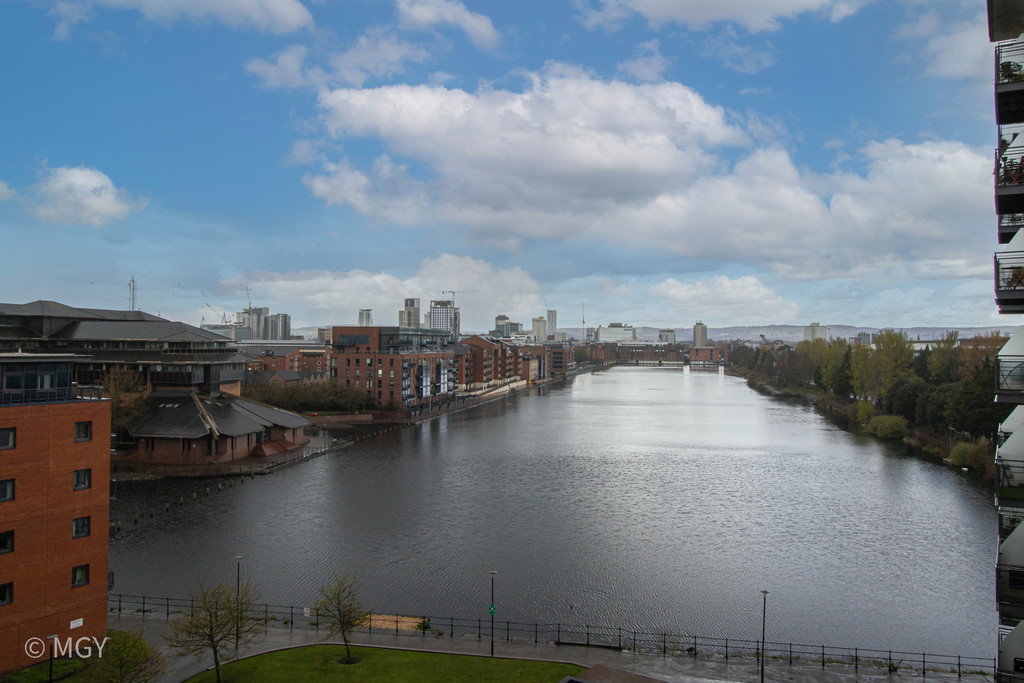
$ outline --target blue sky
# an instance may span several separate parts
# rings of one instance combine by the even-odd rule
[[[83,307],[126,308],[131,277],[136,278],[139,308],[193,324],[246,307],[246,287],[254,305],[292,314],[294,326],[354,323],[359,308],[372,308],[376,324],[396,324],[403,298],[440,299],[454,289],[465,329],[485,331],[502,312],[523,323],[555,307],[561,326],[579,326],[582,306],[589,326],[617,322],[664,327],[782,323],[911,326],[1007,325],[992,303],[992,253],[998,249],[992,196],[993,62],[982,2],[898,0],[566,0],[499,2],[440,0],[4,0],[0,10],[0,218],[6,250],[2,300],[18,304],[44,298]]]

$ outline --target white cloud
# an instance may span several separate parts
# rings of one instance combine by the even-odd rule
[[[925,38],[925,43],[921,50],[921,56],[927,74],[962,79],[978,80],[987,83],[993,78],[992,48],[988,40],[987,17],[983,11],[971,21],[959,23],[946,27],[936,23],[927,15],[912,28],[908,29],[907,35]]]
[[[304,63],[308,50],[304,45],[293,45],[276,54],[273,62],[259,58],[252,58],[247,61],[245,67],[247,71],[259,77],[265,87],[293,89],[302,87],[323,85],[327,79],[323,71],[315,67],[304,72]]]
[[[679,83],[644,85],[598,80],[580,69],[554,65],[533,75],[522,92],[482,88],[474,93],[425,85],[322,91],[319,99],[326,134],[340,141],[363,138],[380,141],[388,151],[366,167],[350,158],[327,162],[303,179],[314,195],[328,203],[351,207],[376,220],[411,227],[441,225],[464,227],[473,240],[516,251],[531,243],[572,239],[615,246],[627,235],[632,248],[652,248],[688,259],[747,264],[792,279],[874,276],[915,270],[915,264],[931,264],[946,277],[970,277],[973,270],[955,260],[988,262],[983,249],[991,222],[991,162],[987,153],[956,142],[887,140],[866,145],[847,165],[860,164],[862,171],[815,174],[797,168],[787,151],[774,141],[788,138],[780,123],[750,115],[745,124],[762,146],[746,152],[751,140],[724,112]],[[735,162],[726,157],[744,150]]]
[[[709,38],[703,43],[702,56],[720,60],[725,67],[744,74],[755,74],[772,66],[775,62],[775,56],[771,44],[767,44],[762,50],[738,43],[735,32],[730,30],[719,36]]]
[[[355,46],[346,51],[331,58],[330,62],[340,82],[360,87],[371,76],[379,79],[398,74],[404,73],[404,63],[409,62],[420,63],[426,61],[431,54],[421,46],[403,41],[378,28],[360,36]]]
[[[410,220],[466,224],[480,233],[515,233],[556,240],[586,228],[593,216],[618,203],[641,201],[706,172],[717,163],[703,148],[747,144],[746,136],[727,121],[723,109],[710,106],[692,90],[676,83],[637,86],[615,81],[603,82],[578,69],[552,64],[542,73],[530,75],[530,83],[523,93],[482,88],[477,94],[441,87],[399,85],[374,89],[322,91],[319,99],[327,132],[339,138],[381,138],[393,157],[408,158],[429,167],[436,179],[413,193],[422,196],[421,212]],[[372,200],[366,175],[345,162],[325,167],[326,175],[307,179],[319,197],[363,207],[369,214],[387,214],[388,206]]]
[[[485,331],[493,327],[493,312],[503,312],[514,318],[528,319],[544,306],[541,288],[529,274],[520,268],[497,268],[485,261],[468,257],[442,254],[422,261],[415,275],[403,279],[389,273],[360,270],[342,271],[250,272],[220,283],[220,290],[226,294],[239,294],[249,287],[253,297],[266,302],[273,308],[289,311],[293,317],[293,327],[308,324],[354,324],[360,308],[372,308],[375,325],[397,324],[397,312],[404,297],[421,298],[421,310],[425,313],[431,299],[451,298],[443,290],[457,290],[456,302],[463,312],[463,329]]]
[[[76,2],[72,0],[59,0],[49,11],[50,16],[56,17],[56,22],[53,36],[55,40],[66,41],[70,39],[71,30],[73,26],[87,19],[90,9],[89,5],[83,2]]]
[[[651,294],[665,299],[675,306],[684,309],[687,314],[699,318],[711,318],[730,321],[743,320],[753,324],[797,320],[800,315],[800,309],[795,303],[788,301],[761,282],[756,276],[744,276],[734,279],[726,276],[716,276],[708,279],[690,283],[681,282],[674,278],[669,278],[651,287]]]
[[[297,0],[93,0],[94,4],[114,8],[138,10],[148,21],[171,22],[183,17],[196,22],[217,21],[232,27],[246,27],[270,33],[288,33],[313,26],[313,17],[303,4]]]
[[[143,198],[134,198],[124,190],[117,188],[109,177],[97,169],[84,166],[51,168],[35,187],[37,202],[30,207],[30,212],[43,221],[63,223],[86,224],[101,226],[111,221],[125,218],[133,211],[142,211],[148,202]]]
[[[639,44],[634,58],[618,65],[618,71],[629,75],[641,81],[653,82],[661,80],[663,72],[669,67],[670,61],[660,53],[660,43],[656,38],[644,43]]]
[[[17,197],[17,192],[12,188],[7,185],[5,181],[0,181],[0,201],[7,201],[13,199]]]
[[[361,35],[353,46],[346,51],[332,55],[328,59],[331,68],[329,72],[318,66],[305,66],[309,50],[303,45],[294,45],[276,54],[271,61],[255,57],[247,61],[246,70],[260,78],[265,87],[291,89],[305,87],[319,88],[335,84],[342,84],[360,87],[370,78],[382,79],[403,73],[406,62],[425,62],[430,56],[429,52],[421,46],[406,42],[378,28]]]
[[[500,40],[500,34],[487,16],[468,10],[464,4],[456,0],[397,0],[396,5],[401,26],[428,29],[440,25],[452,25],[462,30],[476,47],[486,49],[494,49]]]
[[[702,29],[717,22],[729,22],[738,24],[752,32],[777,30],[781,19],[791,18],[807,12],[819,13],[836,22],[850,16],[870,0],[717,0],[713,2],[681,2],[677,0],[594,0],[596,5],[587,0],[575,0],[583,22],[588,28],[613,28],[634,13],[641,15],[653,24],[674,23],[682,24],[692,29]]]

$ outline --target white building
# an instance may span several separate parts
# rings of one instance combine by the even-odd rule
[[[673,329],[659,329],[658,335],[658,339],[659,343],[667,343],[669,344],[676,343],[676,331]]]
[[[369,327],[373,326],[372,309],[359,309],[357,325]]]
[[[598,326],[595,332],[595,341],[599,342],[612,342],[635,341],[637,338],[635,328],[630,325],[626,325],[622,323],[610,323],[608,327]]]
[[[265,323],[265,332],[264,339],[273,340],[289,340],[291,336],[290,321],[290,315],[282,313],[266,316]]]
[[[445,330],[450,332],[454,341],[458,341],[460,333],[460,318],[459,309],[455,307],[453,300],[432,300],[426,317],[427,321],[427,325],[430,329]]]
[[[552,309],[547,310],[546,323],[546,329],[548,334],[554,334],[557,330],[557,311]]]
[[[693,325],[693,347],[707,347],[707,326],[699,321]]]
[[[804,341],[813,341],[819,339],[827,341],[829,337],[828,328],[827,326],[823,327],[819,323],[815,322],[809,325],[804,327]]]
[[[544,317],[536,317],[532,319],[532,331],[535,341],[539,343],[542,343],[547,340],[548,331],[547,330],[547,319]]]

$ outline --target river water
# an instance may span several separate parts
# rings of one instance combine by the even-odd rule
[[[239,554],[242,573],[260,584],[264,600],[283,605],[309,605],[332,572],[356,572],[364,604],[376,612],[486,618],[494,569],[499,620],[591,624],[747,639],[759,638],[763,588],[767,590],[768,640],[785,642],[993,657],[997,638],[994,581],[997,521],[990,491],[957,472],[838,428],[807,407],[763,397],[734,376],[677,369],[616,368],[369,439],[267,476],[239,479],[220,492],[215,481],[118,482],[112,515],[126,520],[125,530],[111,541],[110,565],[116,572],[115,592],[175,597],[188,595],[198,582],[234,581]],[[164,504],[181,498],[187,502],[163,513]]]

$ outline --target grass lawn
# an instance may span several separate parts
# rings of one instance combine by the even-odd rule
[[[223,681],[248,683],[279,681],[378,681],[382,682],[403,681],[422,683],[461,681],[494,681],[554,683],[569,675],[578,674],[582,669],[574,665],[543,662],[370,648],[352,647],[353,657],[360,659],[356,664],[345,665],[338,662],[345,656],[344,645],[317,645],[264,654],[226,665],[222,669]],[[213,670],[189,680],[200,683],[212,682],[217,679]]]

